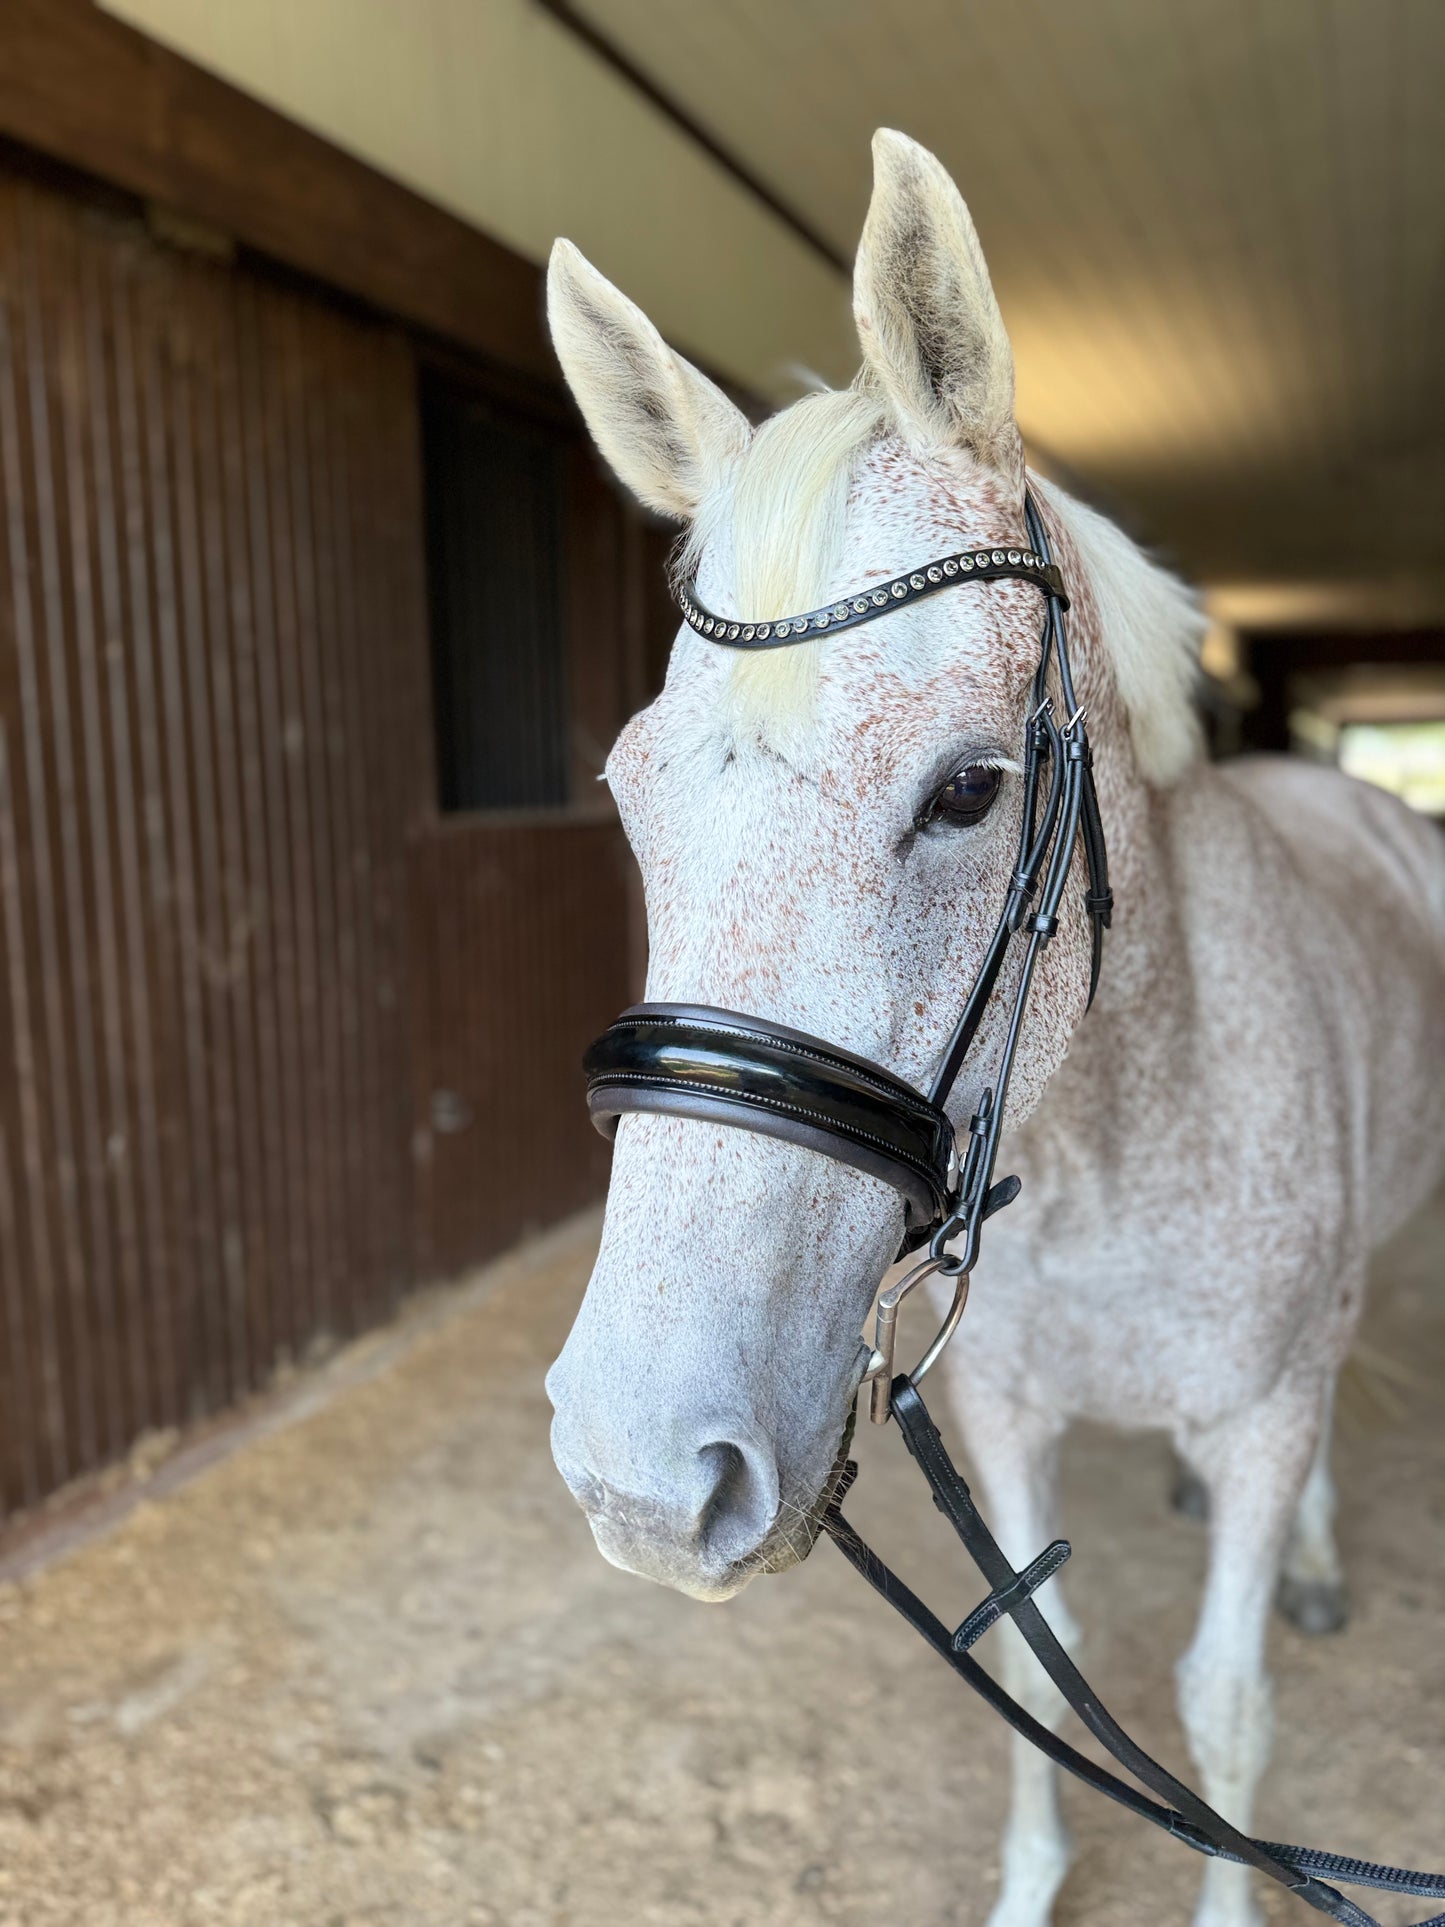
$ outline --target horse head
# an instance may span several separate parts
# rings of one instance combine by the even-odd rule
[[[1039,660],[1042,595],[1030,581],[1004,578],[890,607],[883,619],[781,650],[737,653],[683,627],[660,696],[622,731],[606,773],[643,876],[648,917],[648,1000],[746,1011],[815,1036],[926,1086],[983,960],[1015,867],[1024,807],[1021,761]],[[577,1321],[549,1376],[555,1458],[608,1559],[704,1599],[726,1598],[756,1573],[793,1564],[810,1547],[866,1358],[858,1336],[877,1282],[899,1247],[904,1205],[888,1183],[803,1146],[695,1117],[641,1114],[621,1118],[600,1253]],[[598,447],[638,499],[685,524],[679,579],[731,625],[757,627],[874,587],[965,544],[1027,550],[1024,449],[1014,417],[1012,356],[973,226],[957,190],[934,158],[900,135],[883,133],[854,282],[862,372],[846,391],[810,394],[758,428],[568,244],[557,243],[549,275],[549,317],[562,365]],[[1087,513],[1033,482],[1082,623],[1081,696],[1109,740],[1100,781],[1121,792],[1148,762],[1179,754],[1180,706],[1130,700],[1128,664],[1087,646],[1100,621],[1071,531]],[[1011,1117],[1026,1118],[1062,1058],[1089,999],[1090,933],[1077,890],[1037,968],[1028,1027],[1013,1068]],[[987,1007],[971,1065],[998,1055],[1008,995]],[[966,1068],[949,1103],[965,1121],[981,1095],[982,1073]]]

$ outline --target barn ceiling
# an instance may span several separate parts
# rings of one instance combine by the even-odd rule
[[[881,123],[907,130],[945,160],[972,206],[1016,351],[1020,422],[1042,457],[1214,589],[1224,610],[1245,620],[1390,626],[1445,622],[1445,122],[1438,95],[1445,64],[1445,6],[1436,0],[1023,0],[1006,5],[921,0],[579,0],[574,9],[840,254],[851,258],[870,190],[869,135]]]

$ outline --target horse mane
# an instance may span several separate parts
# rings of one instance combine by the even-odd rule
[[[754,433],[728,485],[704,501],[679,550],[675,566],[680,583],[691,581],[706,550],[713,549],[731,560],[736,612],[749,620],[771,620],[819,605],[829,593],[845,543],[849,492],[861,455],[893,427],[885,400],[862,382],[848,388],[813,392],[769,419]],[[1201,740],[1193,694],[1204,622],[1197,600],[1183,583],[1153,562],[1118,526],[1034,475],[1030,483],[1046,498],[1074,544],[1089,581],[1099,618],[1099,645],[1107,656],[1126,715],[1139,774],[1157,788],[1174,784],[1200,754]],[[735,715],[773,724],[807,711],[816,679],[820,641],[739,656],[730,669],[729,696]]]
[[[1202,739],[1195,696],[1205,618],[1198,597],[1180,580],[1157,564],[1113,522],[1034,474],[1030,485],[1048,502],[1077,550],[1099,614],[1099,643],[1110,665],[1127,718],[1137,769],[1146,782],[1157,788],[1171,787],[1202,754]]]

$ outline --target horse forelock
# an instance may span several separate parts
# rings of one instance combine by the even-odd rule
[[[862,455],[887,429],[884,403],[863,387],[810,393],[760,426],[726,485],[701,505],[681,552],[677,569],[684,580],[696,575],[705,553],[718,551],[730,558],[730,604],[745,621],[769,621],[813,608],[824,600],[843,555],[851,484]],[[796,717],[807,712],[816,683],[819,644],[809,643],[737,657],[731,667],[727,694],[740,719]]]

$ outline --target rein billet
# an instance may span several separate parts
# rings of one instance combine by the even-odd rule
[[[641,1003],[624,1012],[586,1053],[587,1098],[594,1125],[610,1138],[622,1114],[640,1111],[686,1116],[791,1141],[883,1179],[904,1196],[905,1226],[900,1257],[927,1247],[927,1255],[878,1296],[873,1344],[861,1347],[859,1387],[867,1386],[873,1421],[893,1419],[943,1513],[991,1588],[986,1598],[950,1631],[854,1531],[840,1509],[858,1471],[849,1459],[829,1494],[820,1523],[846,1559],[973,1690],[1056,1764],[1205,1855],[1246,1863],[1346,1927],[1379,1927],[1330,1880],[1445,1900],[1445,1878],[1245,1836],[1139,1747],[1109,1715],[1053,1633],[1032,1596],[1071,1555],[1067,1541],[1056,1541],[1019,1572],[999,1549],[916,1390],[949,1342],[963,1313],[986,1219],[1019,1194],[1018,1177],[994,1178],[1011,1074],[1039,957],[1059,928],[1065,889],[1081,844],[1089,877],[1083,903],[1091,925],[1090,1005],[1097,987],[1113,899],[1082,704],[1077,700],[1067,639],[1068,598],[1033,496],[1025,491],[1028,548],[1002,545],[962,551],[797,617],[751,622],[719,616],[702,605],[691,584],[678,595],[683,618],[697,634],[724,647],[752,650],[816,641],[964,583],[1014,578],[1034,584],[1045,596],[1045,614],[1026,727],[1022,818],[1017,860],[992,939],[925,1093],[876,1063],[769,1020],[709,1006]],[[1007,1615],[1075,1713],[1146,1794],[1081,1753],[1022,1708],[970,1655],[974,1642]],[[1022,940],[1022,961],[996,1070],[971,1119],[962,1153],[945,1107],[1016,940]],[[954,1284],[949,1313],[912,1373],[895,1373],[897,1318],[903,1300],[934,1275]],[[1443,1912],[1418,1927],[1445,1927]]]

